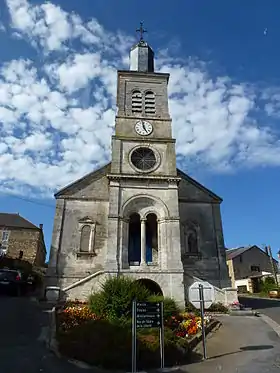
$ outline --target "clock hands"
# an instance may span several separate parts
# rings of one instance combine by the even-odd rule
[[[148,131],[145,125],[145,122],[142,122],[143,127],[146,133],[148,133]]]

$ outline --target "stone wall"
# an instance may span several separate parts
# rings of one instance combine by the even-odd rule
[[[66,200],[64,218],[61,227],[63,202],[62,200],[58,200],[57,205],[59,209],[55,221],[53,233],[52,250],[47,276],[53,276],[56,272],[63,276],[85,277],[87,275],[103,268],[104,264],[104,257],[106,250],[108,231],[107,227],[108,221],[108,201],[78,200]],[[94,255],[86,255],[79,256],[80,246],[80,237],[81,233],[80,229],[79,220],[88,216],[96,223],[93,246]]]
[[[45,257],[46,253],[42,233],[40,230],[19,228],[15,229],[15,228],[11,229],[5,228],[5,231],[9,232],[6,248],[7,246],[7,257],[15,259],[20,257],[20,251],[23,254],[21,259],[38,266],[42,266],[45,262]],[[0,232],[1,237],[3,229]]]

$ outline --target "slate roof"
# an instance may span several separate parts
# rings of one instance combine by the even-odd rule
[[[246,247],[241,247],[237,248],[229,249],[226,250],[226,259],[228,260],[233,259],[238,256],[252,248],[254,246],[248,246]]]
[[[18,214],[14,213],[0,213],[0,227],[18,228],[37,229],[41,229],[35,225]]]
[[[233,259],[247,251],[253,248],[257,248],[258,249],[266,255],[268,255],[266,252],[256,245],[252,245],[250,246],[242,247],[230,249],[226,249],[226,259],[229,260]],[[273,262],[274,260],[277,264],[278,263],[276,259],[273,258]]]

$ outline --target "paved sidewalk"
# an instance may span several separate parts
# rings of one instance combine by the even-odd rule
[[[219,318],[223,324],[221,328],[207,338],[207,352],[208,360],[188,365],[181,370],[187,373],[212,373],[216,372],[237,373],[275,373],[280,371],[280,339],[276,333],[260,317],[234,316],[221,316]],[[199,345],[197,351],[202,354],[202,346]]]
[[[40,305],[25,297],[1,297],[0,299],[0,327],[1,331],[0,348],[0,373],[80,373],[85,371],[73,365],[62,359],[58,359],[54,354],[47,350],[42,340],[42,332],[48,324],[49,315],[46,311],[51,307]]]

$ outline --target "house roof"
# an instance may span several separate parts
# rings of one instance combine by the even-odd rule
[[[241,247],[230,249],[226,249],[226,259],[229,260],[233,259],[237,257],[247,251],[253,248],[256,248],[262,252],[266,255],[268,255],[266,252],[256,245],[251,245],[249,246]],[[277,262],[277,260],[273,258],[274,261]]]
[[[249,246],[245,247],[241,247],[237,248],[229,249],[226,250],[226,259],[231,260],[229,259],[233,259],[238,256],[252,248],[252,246]]]
[[[16,213],[0,213],[0,227],[18,228],[37,229],[41,229],[35,225],[18,214]]]

